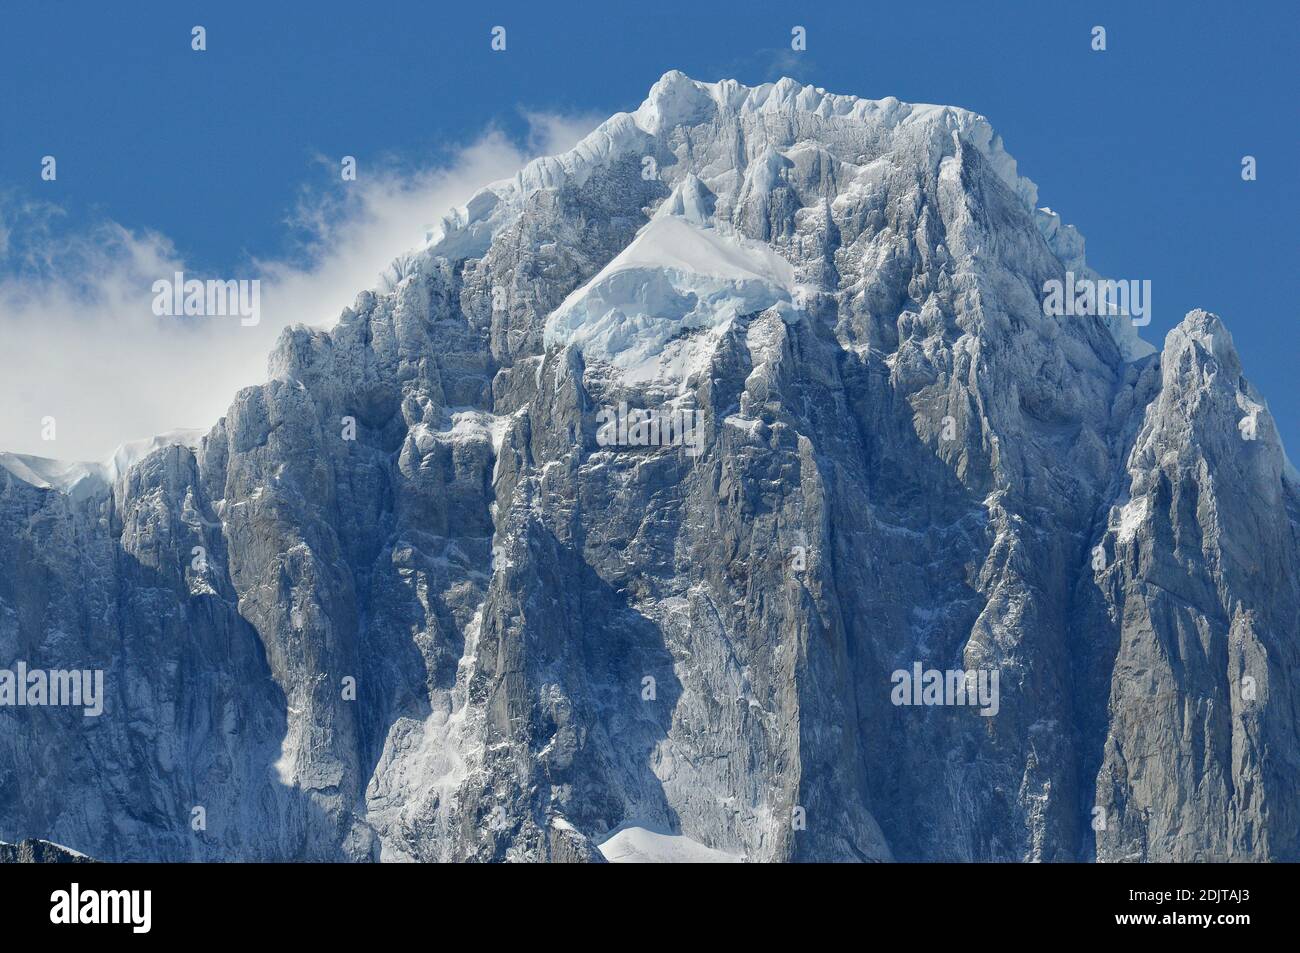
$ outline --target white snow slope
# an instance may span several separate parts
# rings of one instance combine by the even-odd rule
[[[662,376],[684,377],[690,363],[677,348],[665,354],[667,343],[683,331],[698,329],[723,330],[734,317],[781,305],[789,310],[796,280],[792,265],[768,245],[746,238],[710,219],[706,190],[695,176],[688,176],[629,245],[586,284],[573,291],[546,322],[546,344],[576,344],[587,357],[606,360],[622,370],[629,381],[651,380]]]
[[[601,853],[610,863],[743,863],[743,857],[710,848],[684,835],[675,835],[632,824],[621,826],[598,847]]]

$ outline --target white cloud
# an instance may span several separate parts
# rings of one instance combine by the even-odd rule
[[[524,111],[523,115],[529,126],[527,149],[533,156],[552,155],[570,150],[583,138],[598,126],[607,117],[593,113],[577,114],[563,114],[541,111]]]
[[[0,205],[0,255],[6,268],[0,287],[0,450],[73,460],[103,459],[124,441],[182,428],[207,428],[224,414],[238,388],[265,380],[267,358],[281,330],[290,324],[330,325],[362,289],[376,287],[380,274],[398,254],[422,244],[427,230],[486,183],[510,176],[531,157],[566,150],[598,123],[595,119],[527,113],[531,132],[523,148],[491,131],[438,167],[413,172],[360,168],[357,180],[330,194],[304,193],[289,223],[306,233],[301,254],[290,261],[255,261],[237,274],[192,274],[165,236],[105,223],[72,238],[54,238],[50,223],[63,212],[55,206],[10,202]],[[256,326],[243,327],[238,317],[171,318],[154,316],[152,284],[182,270],[188,278],[261,279],[261,320]],[[42,441],[42,418],[55,417],[57,440]]]

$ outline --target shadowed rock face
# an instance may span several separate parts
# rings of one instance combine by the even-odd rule
[[[1086,272],[1080,235],[1044,210],[984,119],[962,110],[833,96],[789,81],[752,89],[665,75],[638,111],[611,118],[571,153],[539,161],[480,194],[327,331],[293,328],[280,339],[266,384],[244,390],[199,445],[158,449],[99,492],[77,499],[0,469],[0,665],[104,670],[104,715],[57,707],[0,707],[0,837],[48,836],[102,859],[593,860],[610,832],[635,824],[747,860],[1300,860],[1299,495],[1264,402],[1249,386],[1220,319],[1194,311],[1153,355],[1120,319],[1044,317],[1043,282]],[[997,706],[894,704],[893,673],[915,666],[998,674]],[[692,411],[699,446],[640,446],[601,429],[600,412],[620,407]],[[646,230],[656,213],[682,221]]]

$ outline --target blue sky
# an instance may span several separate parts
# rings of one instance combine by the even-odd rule
[[[1270,403],[1294,459],[1300,452],[1300,389],[1294,385],[1300,341],[1297,313],[1297,59],[1300,24],[1293,3],[967,2],[817,3],[807,12],[789,3],[620,2],[607,5],[550,3],[488,4],[314,2],[310,4],[143,2],[117,4],[8,0],[0,21],[0,281],[87,282],[105,245],[150,237],[193,271],[242,276],[256,259],[310,270],[325,220],[347,221],[337,159],[356,155],[361,179],[381,171],[390,184],[450,163],[473,178],[466,152],[493,130],[523,155],[564,138],[538,129],[539,113],[585,121],[638,105],[653,81],[670,67],[707,81],[730,76],[751,84],[787,75],[839,92],[965,106],[987,115],[1047,204],[1086,235],[1090,264],[1109,277],[1152,279],[1155,319],[1143,335],[1156,343],[1193,306],[1218,311],[1234,335],[1248,374]],[[92,446],[102,425],[88,418],[83,428],[69,421],[70,450]],[[16,399],[29,417],[46,398],[30,382]],[[0,448],[36,451],[23,433],[0,429]],[[491,52],[489,31],[497,24],[507,27],[508,51]],[[807,27],[808,52],[789,51],[793,25]],[[190,28],[207,28],[207,52],[190,50]],[[39,179],[43,155],[57,157],[57,181]],[[1107,28],[1107,51],[1089,49],[1093,25]],[[1241,158],[1257,157],[1258,181],[1241,180]],[[0,337],[14,335],[13,315],[0,314]],[[202,385],[215,392],[228,383],[216,376]],[[492,161],[512,160],[504,145]]]

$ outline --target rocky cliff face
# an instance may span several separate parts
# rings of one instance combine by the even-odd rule
[[[281,337],[266,384],[238,393],[226,417],[195,445],[158,449],[92,494],[45,488],[12,456],[0,472],[0,665],[104,670],[104,714],[57,707],[0,707],[0,837],[46,836],[102,859],[596,860],[611,833],[640,827],[747,860],[1300,860],[1300,494],[1263,401],[1249,386],[1220,319],[1195,311],[1151,354],[1125,318],[1045,317],[1043,283],[1087,270],[1078,233],[1044,210],[984,119],[962,110],[833,96],[788,80],[754,89],[666,74],[636,113],[615,115],[574,149],[484,190],[327,331],[296,327]],[[997,675],[995,705],[898,704],[894,673],[916,667]],[[639,409],[676,421],[687,441],[637,428]]]

